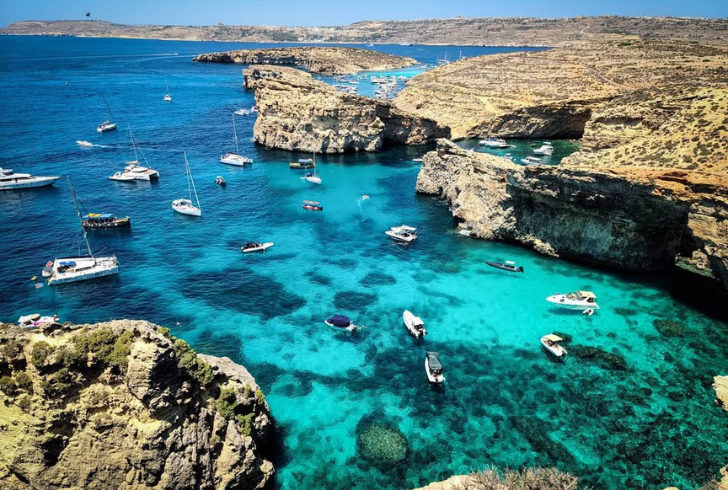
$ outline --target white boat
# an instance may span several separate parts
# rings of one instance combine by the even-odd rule
[[[324,323],[329,326],[333,327],[337,329],[341,329],[353,332],[359,329],[365,328],[362,326],[358,326],[352,323],[350,318],[343,315],[334,315],[330,318],[324,321]]]
[[[111,177],[110,175],[109,180],[128,182],[137,180],[135,176],[125,171],[115,172]]]
[[[51,185],[61,177],[59,176],[33,176],[30,174],[14,174],[12,169],[6,169],[0,168],[0,191],[5,190],[14,190],[41,187]]]
[[[533,150],[534,155],[541,155],[550,156],[554,153],[554,149],[550,142],[544,142],[542,146]]]
[[[91,250],[76,199],[75,193],[71,184],[70,176],[67,178],[70,186],[76,212],[82,227],[83,233],[83,237],[87,246],[88,256],[77,256],[57,258],[53,261],[49,261],[42,273],[43,277],[48,277],[47,281],[48,285],[61,284],[88,280],[111,275],[118,274],[119,270],[119,263],[114,255],[98,257],[94,256]]]
[[[553,334],[549,334],[544,336],[540,339],[542,346],[549,352],[556,357],[563,357],[567,355],[567,350],[557,343],[564,339]]]
[[[163,98],[163,101],[168,102],[172,102],[172,98],[169,92],[168,84],[166,79],[165,77],[166,92]]]
[[[104,96],[103,98],[108,118],[102,123],[97,126],[97,132],[102,133],[112,131],[117,129],[117,126],[115,122],[113,122],[113,116]]]
[[[322,180],[317,174],[315,159],[315,152],[313,155],[312,164],[314,171],[313,173],[308,172],[300,179],[305,180],[310,183],[319,185],[322,184]]]
[[[255,242],[248,242],[242,246],[240,250],[244,253],[264,251],[273,246],[274,242],[259,243]]]
[[[417,233],[416,228],[405,225],[402,225],[397,227],[393,227],[389,230],[384,233],[394,240],[408,243],[413,241],[418,237]]]
[[[43,325],[54,324],[58,324],[58,315],[50,316],[42,316],[36,313],[19,317],[18,322],[18,326],[24,329],[29,330],[33,330],[38,328]]]
[[[411,335],[416,338],[423,338],[428,332],[424,327],[424,323],[422,319],[412,314],[409,310],[405,310],[403,314],[403,320],[406,327]]]
[[[215,180],[215,183],[220,186],[226,186],[226,182],[224,178],[221,176],[217,176]]]
[[[86,147],[92,147],[93,145],[92,143],[84,140],[77,140],[76,143],[81,146]]]
[[[443,368],[441,363],[439,359],[439,352],[432,352],[428,351],[426,353],[425,364],[426,372],[429,382],[437,384],[442,384],[445,380],[443,373]]]
[[[520,160],[522,164],[531,165],[537,165],[541,164],[541,160],[538,158],[532,156],[528,156],[525,158]]]
[[[599,306],[596,302],[596,296],[593,292],[585,291],[575,291],[575,292],[564,294],[557,294],[547,297],[545,300],[556,306],[573,310],[580,310],[584,312],[598,310]]]
[[[494,138],[490,137],[479,141],[479,146],[485,146],[491,148],[505,149],[510,147],[510,144],[504,140],[499,138]]]
[[[236,150],[236,152],[234,153],[229,152],[222,156],[221,155],[220,163],[236,166],[243,166],[246,164],[251,164],[252,160],[245,156],[239,154],[238,138],[237,136],[235,124],[235,118],[232,114],[232,120],[234,139]]]
[[[185,152],[184,155],[189,195],[189,199],[178,199],[172,202],[171,206],[173,210],[181,214],[198,217],[201,217],[201,209],[198,197],[192,176],[190,167]],[[193,203],[192,199],[193,191],[196,202],[196,207]]]
[[[131,128],[129,127],[131,145],[134,152],[135,157],[133,161],[125,162],[125,169],[121,172],[117,172],[108,178],[111,180],[122,181],[142,180],[147,181],[156,180],[160,176],[158,171],[149,167],[145,167],[140,164],[139,157],[140,152],[146,164],[146,159],[141,151],[141,149],[136,142]]]
[[[250,115],[250,110],[240,108],[242,109],[235,110],[234,113],[235,115],[244,116]]]

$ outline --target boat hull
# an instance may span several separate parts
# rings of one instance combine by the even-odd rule
[[[7,190],[15,190],[35,188],[47,186],[51,185],[61,177],[49,176],[47,177],[34,177],[30,178],[28,182],[0,182],[0,191]]]
[[[415,236],[411,236],[407,237],[403,236],[391,231],[385,231],[385,234],[391,238],[395,240],[400,242],[409,243],[413,242],[416,238]]]
[[[106,223],[96,223],[85,221],[82,224],[83,228],[88,229],[112,229],[116,228],[129,227],[131,226],[131,222],[129,217],[121,219],[117,219],[112,222]]]

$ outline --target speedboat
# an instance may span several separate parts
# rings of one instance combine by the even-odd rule
[[[124,227],[129,227],[131,224],[130,218],[127,216],[123,218],[118,218],[112,214],[104,213],[90,213],[82,217],[82,227],[88,229],[104,229]]]
[[[77,140],[76,143],[81,146],[86,147],[92,147],[93,145],[92,143],[84,140]]]
[[[305,209],[317,211],[322,211],[323,209],[319,202],[315,201],[312,201],[304,200],[302,205],[303,209]]]
[[[240,108],[242,109],[235,110],[234,113],[236,115],[242,116],[246,116],[250,114],[251,112],[250,110]]]
[[[107,120],[97,126],[97,132],[101,133],[106,132],[107,132],[118,129],[116,123],[111,122]]]
[[[416,163],[423,163],[424,161],[424,159],[420,157],[421,158],[414,158],[412,161]]]
[[[442,384],[445,380],[443,373],[443,368],[441,363],[439,359],[439,352],[432,352],[428,351],[426,354],[425,364],[426,372],[429,382],[437,384]]]
[[[528,156],[525,158],[520,160],[522,164],[531,165],[537,165],[541,164],[541,160],[538,158],[532,156]]]
[[[541,337],[540,341],[543,347],[549,352],[556,357],[560,358],[566,356],[567,350],[557,343],[564,339],[553,334],[549,334]]]
[[[199,217],[201,216],[201,209],[193,205],[192,201],[189,199],[178,199],[172,202],[171,207],[174,211],[184,215]]]
[[[417,233],[416,228],[404,225],[402,225],[397,227],[393,227],[389,230],[384,233],[394,240],[408,243],[413,241],[418,237]]]
[[[226,186],[226,182],[224,178],[221,176],[217,176],[215,180],[215,183],[220,186]]]
[[[29,174],[14,174],[12,169],[6,169],[0,168],[0,190],[10,190],[41,187],[51,185],[61,177],[59,176],[33,176]]]
[[[411,335],[416,338],[423,338],[428,332],[424,327],[424,323],[422,319],[412,314],[409,310],[405,310],[403,314],[403,320],[406,327]]]
[[[29,330],[33,330],[38,328],[43,325],[54,324],[58,324],[58,315],[50,316],[42,316],[36,313],[36,314],[27,315],[19,317],[18,322],[18,326],[24,329]]]
[[[556,306],[572,310],[580,310],[584,312],[594,311],[599,309],[599,307],[595,300],[596,300],[596,296],[593,292],[583,291],[575,291],[575,292],[564,294],[557,294],[547,297],[545,300]]]
[[[363,326],[358,326],[352,323],[350,318],[343,315],[333,315],[331,318],[327,319],[324,323],[329,326],[339,329],[347,330],[353,332],[359,329],[364,328]]]
[[[534,155],[542,155],[549,156],[553,154],[554,150],[554,149],[550,142],[544,142],[542,146],[533,150]]]
[[[241,247],[241,251],[244,253],[256,252],[265,251],[274,245],[274,242],[259,243],[257,242],[247,242]]]
[[[494,262],[490,261],[486,261],[485,263],[490,266],[503,270],[514,272],[525,272],[522,266],[517,267],[513,261],[507,261],[503,263]]]
[[[312,159],[308,158],[310,159],[300,159],[296,162],[290,162],[289,164],[289,168],[294,169],[304,169],[315,168],[315,163]]]

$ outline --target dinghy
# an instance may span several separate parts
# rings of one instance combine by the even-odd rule
[[[416,338],[422,338],[429,333],[427,331],[424,327],[424,323],[422,319],[412,314],[409,310],[405,310],[403,314],[403,320],[406,327],[411,335]]]

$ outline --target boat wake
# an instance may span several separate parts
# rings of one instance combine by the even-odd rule
[[[362,203],[370,199],[370,196],[366,195],[362,195],[361,197],[357,199],[357,204],[360,209],[361,209]]]

